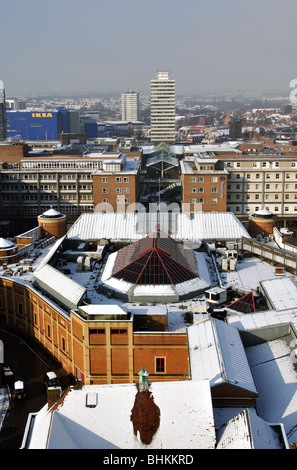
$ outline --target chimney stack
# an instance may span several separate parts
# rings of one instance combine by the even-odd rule
[[[149,374],[143,366],[142,368],[138,374],[139,376],[139,390],[140,392],[149,390],[148,389],[148,378]]]
[[[59,399],[61,395],[62,390],[61,387],[57,386],[58,387],[48,387],[47,390],[47,396],[48,410],[52,408],[57,402]]]

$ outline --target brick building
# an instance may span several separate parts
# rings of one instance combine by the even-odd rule
[[[180,162],[181,170],[182,189],[183,201],[183,210],[187,212],[197,211],[212,212],[226,212],[227,190],[226,191],[227,176],[228,174],[224,167],[223,162],[211,156],[207,158],[200,156],[186,157]]]
[[[107,201],[116,211],[116,205],[122,203],[126,205],[136,202],[139,194],[139,184],[140,168],[139,151],[134,157],[131,151],[129,157],[119,152],[113,153],[86,153],[79,155],[72,155],[68,153],[57,154],[53,151],[37,151],[29,152],[27,145],[17,144],[0,146],[0,157],[2,161],[2,167],[0,171],[0,193],[1,213],[4,217],[17,216],[35,217],[46,210],[50,206],[68,216],[75,218],[80,214],[86,212],[93,212],[97,204]]]

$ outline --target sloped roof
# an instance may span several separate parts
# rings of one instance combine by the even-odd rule
[[[218,438],[217,449],[261,449],[265,450],[274,449],[283,449],[288,448],[287,440],[282,430],[281,425],[271,424],[268,423],[258,416],[255,411],[250,411],[249,409],[245,409],[218,430],[217,433]]]
[[[0,240],[0,248],[3,248],[4,249],[16,247],[16,245],[11,241],[1,237]]]
[[[127,246],[119,250],[113,270],[112,277],[136,284],[154,285],[159,284],[176,284],[190,280],[199,277],[194,271],[196,267],[196,261],[194,256],[192,250],[185,250],[182,244],[174,240],[161,231],[158,227],[154,234]]]
[[[224,322],[212,318],[195,325],[188,327],[188,341],[189,347],[191,376],[193,380],[199,380],[206,379],[210,381],[211,387],[217,386],[227,382],[234,386],[248,391],[258,396],[244,348],[237,328],[232,327]]]
[[[237,300],[228,305],[227,308],[238,311],[244,313],[248,313],[255,312],[255,304],[253,292],[251,290],[251,292],[243,296]]]
[[[106,239],[117,240],[138,240],[149,234],[155,228],[156,223],[160,223],[164,228],[166,222],[169,229],[170,227],[168,216],[171,215],[172,221],[172,238],[191,241],[200,240],[234,240],[243,237],[250,238],[249,234],[242,224],[232,212],[220,213],[195,213],[191,215],[187,213],[145,213],[141,212],[135,213],[128,212],[124,213],[98,213],[82,214],[71,227],[67,235],[67,239],[94,240]]]
[[[154,382],[149,385],[149,391],[155,404],[160,410],[160,422],[150,444],[144,442],[140,432],[135,432],[134,424],[131,419],[131,414],[137,398],[138,392],[136,384],[86,385],[80,390],[72,390],[65,395],[61,404],[53,413],[53,418],[50,424],[47,417],[51,414],[42,410],[37,414],[32,431],[29,437],[27,447],[33,449],[41,448],[56,449],[152,449],[172,449],[176,447],[182,449],[215,449],[215,432],[209,383],[205,381],[198,382],[186,381],[172,381],[170,382]],[[87,398],[91,395],[98,400],[93,400],[95,406],[90,407],[86,406]],[[43,428],[49,430],[47,441]]]
[[[35,272],[34,277],[35,284],[36,284],[50,295],[54,297],[59,301],[65,306],[70,309],[76,308],[84,295],[86,291],[86,288],[74,281],[68,276],[65,275],[48,264],[45,264],[42,268]]]

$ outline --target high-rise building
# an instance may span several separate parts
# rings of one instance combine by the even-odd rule
[[[171,142],[175,142],[175,80],[169,78],[169,72],[157,72],[156,79],[151,79],[151,142],[159,142],[164,141]]]
[[[5,96],[5,92],[4,85],[2,80],[0,80],[0,141],[2,141],[6,140],[7,136],[7,128],[6,111]]]
[[[121,119],[124,121],[138,121],[139,117],[138,113],[139,111],[139,94],[129,89],[126,93],[122,93],[121,96]]]

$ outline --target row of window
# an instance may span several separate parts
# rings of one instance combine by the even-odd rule
[[[228,206],[227,209],[228,212],[233,212],[242,213],[242,207],[240,206],[232,207]],[[251,209],[249,206],[246,206],[244,210],[245,213],[249,214],[252,211],[250,210],[256,211],[260,210],[260,207],[259,206],[255,206],[255,207]],[[265,206],[266,209],[276,213],[281,211],[282,210],[279,206],[275,206],[271,208],[268,207],[270,206]],[[285,212],[289,212],[292,211],[292,208],[288,206],[285,206],[284,209]],[[293,211],[296,212],[297,212],[297,206],[294,206]]]
[[[279,168],[280,166],[280,162],[276,162],[278,161],[274,162],[262,162],[262,168]],[[261,162],[253,162],[252,164],[253,168],[261,168]],[[241,167],[241,162],[234,162],[233,165],[233,167],[239,168]],[[232,167],[232,163],[231,162],[227,162],[226,165],[229,169],[230,168]],[[291,167],[294,168],[296,167],[296,162],[291,162]]]
[[[204,198],[191,198],[190,201],[191,204],[197,204],[195,203],[202,204],[204,203]],[[218,199],[216,198],[211,198],[211,204],[216,204],[218,203]]]
[[[195,182],[202,183],[204,182],[204,177],[202,176],[197,177],[195,176],[191,176],[190,178],[190,182],[193,183],[197,183]],[[217,183],[218,182],[218,178],[217,176],[213,176],[211,179],[212,184],[213,183]]]
[[[126,188],[115,188],[115,193],[117,194],[121,194],[123,192],[124,194],[128,194],[129,192],[129,187],[124,187]],[[108,194],[109,192],[109,188],[102,188],[102,193],[104,194]]]
[[[253,185],[249,184],[245,184],[244,186],[240,184],[236,184],[235,187],[236,190],[238,190],[242,191],[243,189],[248,190],[255,188],[253,189],[260,189],[262,188],[262,184],[257,183]],[[278,183],[273,184],[269,183],[265,183],[265,189],[282,189],[282,185]],[[297,189],[297,184],[285,184],[285,189],[289,190],[292,189]],[[234,189],[234,185],[228,184],[226,189],[230,190]]]
[[[120,205],[124,203],[125,204],[130,204],[130,199],[128,198],[117,198],[115,203]],[[102,203],[107,204],[109,203],[109,199],[107,198],[102,198]]]
[[[266,192],[265,197],[266,200],[272,199],[277,200],[282,200],[281,194],[267,194]],[[237,200],[241,199],[242,195],[240,194],[232,194],[234,195],[228,194],[227,197],[228,201],[229,200],[235,197]],[[285,194],[284,197],[285,200],[289,200],[294,197],[295,200],[297,200],[297,195],[296,193],[294,194]],[[263,196],[259,194],[255,194],[254,193],[253,198],[257,200],[261,199],[261,196]],[[247,200],[251,199],[251,195],[247,193],[244,199],[248,199]]]
[[[272,176],[276,179],[281,179],[280,175],[282,175],[280,173],[276,173],[271,175],[270,173],[265,173],[265,179],[271,179],[272,177]],[[236,179],[243,179],[243,176],[239,173],[234,173],[236,174],[231,174],[227,177],[232,178],[233,175]],[[263,175],[263,173],[255,173],[257,174],[253,175],[256,179],[261,179],[261,175]],[[286,179],[290,179],[292,177],[293,179],[293,174],[291,173],[286,173],[285,176]],[[252,174],[248,173],[244,175],[246,179],[251,179],[251,175]],[[297,177],[297,173],[294,173],[295,177],[296,179]]]
[[[191,193],[204,193],[204,187],[200,187],[196,188],[197,187],[192,187],[191,189]],[[218,193],[218,188],[216,187],[212,187],[211,190],[212,193]]]
[[[64,161],[54,160],[56,161],[46,162],[31,161],[29,162],[22,162],[22,168],[25,169],[101,169],[103,166],[103,161],[68,161]]]
[[[122,183],[120,182],[127,183],[129,182],[129,177],[116,177],[115,179],[116,183]],[[104,183],[108,183],[108,177],[102,177],[102,182]]]

